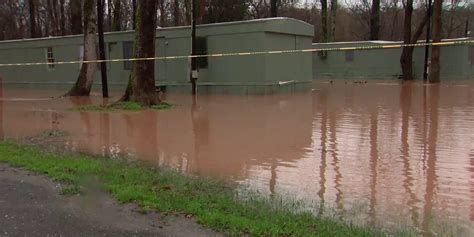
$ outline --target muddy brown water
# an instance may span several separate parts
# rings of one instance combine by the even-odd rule
[[[266,96],[200,95],[194,104],[190,96],[167,94],[167,101],[177,105],[172,109],[164,111],[120,112],[105,113],[93,112],[72,112],[67,109],[78,105],[103,102],[98,95],[89,98],[48,98],[65,92],[60,90],[2,89],[0,104],[0,137],[19,139],[36,135],[48,130],[61,130],[68,134],[59,143],[62,149],[115,157],[146,160],[149,164],[172,167],[182,172],[231,180],[265,195],[276,194],[327,207],[314,210],[318,213],[335,215],[352,222],[387,227],[410,226],[426,233],[472,233],[474,220],[474,84],[465,82],[432,85],[392,82],[345,83],[314,83],[312,92]]]

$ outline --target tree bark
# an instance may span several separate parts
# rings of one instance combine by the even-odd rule
[[[338,5],[338,1],[336,0],[331,0],[331,10],[330,8],[331,13],[330,28],[330,32],[329,41],[335,41],[336,27],[336,21]]]
[[[328,42],[328,36],[327,19],[328,12],[327,5],[327,0],[320,0],[321,4],[321,19],[322,37],[322,42]]]
[[[136,0],[132,0],[132,18],[133,28],[135,31],[136,27],[136,23],[137,7]]]
[[[60,0],[60,31],[62,36],[66,35],[66,29],[65,22],[66,24],[65,7],[65,0]]]
[[[97,18],[95,8],[96,10],[96,0],[84,0],[83,12],[84,14],[84,31],[85,29],[84,38],[84,61],[97,60]],[[81,71],[75,84],[71,90],[65,96],[88,96],[90,93],[97,68],[97,63],[83,63],[81,67]]]
[[[111,0],[107,0],[107,21],[108,31],[112,31],[112,2]]]
[[[380,30],[380,0],[373,0],[372,3],[371,13],[370,24],[370,40],[379,40]]]
[[[412,64],[408,63],[404,65],[403,63],[407,62],[411,62],[413,61],[413,57],[414,47],[404,47],[402,51],[402,55],[400,60],[402,67],[402,71],[405,76],[405,72],[403,66],[406,66],[407,73],[411,76],[407,78],[406,79],[404,75],[404,80],[411,80],[413,79],[412,68]],[[410,43],[405,43],[405,40],[404,42],[405,44],[413,44],[417,42],[421,36],[425,27],[427,24],[429,19],[428,15],[425,14],[424,18],[422,20],[417,27],[415,32],[412,37],[410,32],[410,37],[411,37],[409,41],[408,42]],[[411,29],[410,27],[410,31],[411,33]]]
[[[35,12],[36,7],[35,6],[36,0],[28,0],[29,8],[29,12],[30,30],[30,37],[32,38],[36,38],[38,37],[36,29],[36,10]]]
[[[72,0],[74,1],[70,1],[70,6],[71,26],[71,30],[72,34],[81,34],[83,33],[82,16],[82,1],[84,0]]]
[[[278,10],[277,1],[279,0],[271,0],[270,5],[271,5],[270,8],[270,13],[271,17],[277,17],[278,15]]]
[[[165,16],[166,12],[164,11],[166,11],[164,3],[164,0],[160,0],[158,1],[159,7],[160,18],[160,22],[159,22],[161,27],[165,27],[166,25],[166,14]]]
[[[112,31],[121,31],[121,21],[122,23],[121,16],[121,0],[114,0],[113,7],[113,14],[112,27]]]
[[[142,0],[138,0],[137,3],[136,28],[134,51],[134,58],[146,58],[155,56],[155,39],[157,20],[157,1]],[[122,98],[124,100],[128,100],[137,102],[149,107],[152,105],[159,104],[160,100],[156,91],[155,84],[154,60],[143,61],[135,61],[132,74],[129,81],[125,94]]]
[[[179,4],[179,0],[174,0],[173,5],[173,16],[174,26],[179,26],[180,24],[180,13]]]
[[[442,6],[443,0],[434,0],[433,9],[433,32],[432,43],[436,43],[441,41],[442,28]],[[431,48],[431,67],[429,79],[429,82],[434,83],[440,82],[440,71],[441,71],[439,59],[440,57],[440,46],[433,45]]]
[[[101,73],[103,98],[107,98],[108,96],[107,70],[107,66],[105,61],[103,60],[106,60],[105,53],[104,31],[104,9],[105,1],[103,0],[96,0],[97,2],[97,21],[98,27],[99,49],[99,57],[102,61],[100,64]]]
[[[405,80],[412,80],[413,78],[412,65],[412,51],[408,47],[404,47],[402,50],[400,61],[404,81]],[[405,7],[404,26],[404,44],[410,44],[411,42],[411,37],[412,31],[411,26],[412,22],[413,4],[413,0],[407,0],[406,3]]]
[[[54,31],[54,35],[56,36],[60,35],[60,25],[58,13],[58,0],[51,0],[52,4],[51,3],[52,8],[52,12],[53,22],[52,20],[53,25],[52,27]]]

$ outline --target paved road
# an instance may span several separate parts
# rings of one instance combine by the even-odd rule
[[[218,236],[218,234],[207,230],[196,224],[192,220],[182,217],[164,217],[157,214],[139,214],[136,207],[131,205],[123,206],[116,203],[104,194],[69,197],[59,195],[61,187],[46,178],[20,170],[12,168],[0,162],[0,237],[19,236],[142,236]]]

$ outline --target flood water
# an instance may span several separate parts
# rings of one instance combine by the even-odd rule
[[[76,105],[102,102],[101,97],[95,96],[90,99],[50,98],[61,94],[65,91],[2,89],[0,104],[0,137],[20,139],[37,135],[47,130],[64,130],[67,136],[56,141],[62,149],[116,157],[145,160],[151,165],[168,166],[183,172],[233,181],[267,195],[275,194],[322,204],[327,208],[317,209],[318,213],[331,212],[356,223],[375,225],[384,227],[411,226],[427,233],[433,233],[454,226],[472,231],[474,223],[474,84],[460,82],[453,84],[429,85],[394,82],[346,83],[315,83],[313,92],[264,96],[200,95],[194,105],[191,96],[167,94],[167,101],[176,105],[173,109],[161,111],[123,112],[102,113],[94,112],[74,112],[66,110]]]

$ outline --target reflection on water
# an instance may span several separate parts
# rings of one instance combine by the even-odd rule
[[[72,112],[65,110],[75,105],[103,102],[97,97],[42,100],[15,100],[15,98],[44,98],[62,93],[55,91],[36,91],[0,90],[0,137],[23,138],[49,130],[65,130],[68,135],[60,144],[65,149],[92,153],[112,157],[126,157],[145,160],[153,165],[170,166],[184,172],[227,179],[258,190],[267,195],[281,194],[319,203],[318,213],[325,214],[328,206],[346,218],[363,223],[383,226],[408,225],[417,227],[429,236],[435,224],[442,221],[466,223],[472,230],[474,218],[474,86],[470,84],[423,85],[419,83],[373,83],[364,84],[316,83],[311,93],[265,96],[201,96],[196,99],[181,95],[168,95],[168,100],[178,106],[166,111],[120,112],[107,113],[85,112]]]

